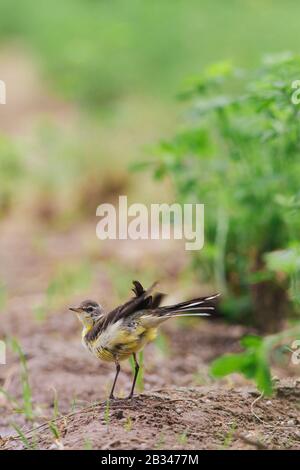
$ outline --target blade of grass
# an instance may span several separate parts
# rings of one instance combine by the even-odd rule
[[[24,445],[26,449],[30,450],[34,450],[36,449],[36,445],[30,442],[26,437],[18,425],[14,423],[13,423],[10,425],[14,428],[18,435],[20,440],[21,440]]]
[[[21,368],[21,382],[22,388],[23,408],[23,412],[28,420],[33,421],[34,417],[34,414],[32,402],[32,393],[29,381],[29,376],[26,358],[23,352],[21,347],[16,338],[11,338],[11,345],[12,349],[18,356],[20,362]]]

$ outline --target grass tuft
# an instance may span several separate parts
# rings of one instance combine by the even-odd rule
[[[24,353],[21,347],[16,338],[11,338],[10,342],[12,350],[17,354],[20,362],[21,370],[22,399],[22,406],[20,412],[24,414],[27,420],[33,421],[34,415],[32,393],[31,387],[29,381],[29,374],[27,365],[27,361]]]

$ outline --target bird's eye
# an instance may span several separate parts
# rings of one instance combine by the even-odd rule
[[[89,307],[87,309],[86,307],[86,311],[89,313],[92,313],[94,309],[93,307]]]

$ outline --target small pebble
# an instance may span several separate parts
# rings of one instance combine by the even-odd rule
[[[115,416],[117,420],[118,418],[119,420],[124,418],[124,415],[123,410],[118,410],[113,414],[114,418]]]

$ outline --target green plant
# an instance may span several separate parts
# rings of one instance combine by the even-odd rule
[[[104,421],[107,426],[109,425],[110,421],[110,401],[108,398],[106,401],[104,412]]]
[[[34,417],[33,403],[32,392],[31,387],[29,381],[29,374],[27,365],[27,361],[24,353],[21,347],[16,338],[12,338],[10,342],[12,350],[17,354],[20,362],[21,370],[22,399],[22,406],[18,411],[24,414],[27,420],[33,421]]]
[[[288,303],[288,287],[286,281],[268,270],[265,261],[265,253],[285,248],[287,244],[297,239],[300,227],[300,218],[295,216],[295,206],[299,200],[299,185],[300,169],[298,158],[300,147],[300,131],[299,106],[292,103],[292,83],[300,72],[300,57],[288,54],[275,58],[268,58],[261,67],[252,72],[238,70],[226,62],[208,67],[203,74],[190,81],[182,96],[193,100],[186,127],[171,140],[160,144],[156,150],[157,160],[153,162],[155,178],[171,177],[180,202],[205,203],[205,231],[206,243],[204,249],[194,256],[194,269],[207,279],[216,283],[224,295],[220,307],[225,315],[231,320],[252,322],[262,330],[274,332],[280,328],[282,321],[293,308]]]
[[[188,440],[188,438],[187,431],[183,431],[180,435],[179,433],[178,439],[178,443],[183,446],[187,444]]]
[[[128,416],[125,421],[124,425],[124,429],[128,432],[132,430],[132,418],[129,416]]]
[[[54,438],[54,441],[57,446],[62,446],[62,445],[60,441],[61,438],[61,434],[58,426],[56,422],[56,421],[59,416],[59,411],[58,396],[57,392],[55,388],[53,388],[54,395],[53,404],[53,414],[52,419],[48,422],[49,429]]]
[[[211,366],[211,371],[214,377],[221,377],[236,372],[241,373],[250,379],[254,379],[259,390],[263,391],[267,395],[272,393],[272,384],[269,366],[268,356],[270,352],[270,347],[266,340],[256,336],[248,336],[241,340],[241,344],[246,350],[245,352],[237,354],[229,354],[215,360]]]
[[[277,360],[285,350],[293,353],[293,350],[285,342],[300,338],[300,327],[297,323],[296,326],[292,328],[274,335],[267,336],[263,338],[256,336],[248,336],[241,341],[242,346],[245,348],[245,352],[238,354],[225,355],[215,360],[211,366],[211,372],[216,377],[221,377],[235,372],[243,374],[247,378],[254,380],[259,390],[265,395],[271,395],[273,391],[273,384],[271,378],[271,355],[274,350],[278,349]],[[266,269],[274,273],[281,273],[289,277],[290,283],[290,299],[299,307],[299,278],[300,260],[299,243],[291,243],[288,248],[268,253],[264,257],[266,265]]]
[[[219,378],[234,373],[239,373],[252,380],[256,383],[257,388],[265,395],[271,395],[273,391],[273,386],[271,374],[271,357],[274,350],[279,347],[281,354],[283,351],[282,344],[286,345],[286,342],[300,337],[300,325],[276,334],[263,337],[255,336],[247,336],[241,340],[241,344],[246,351],[235,354],[227,354],[213,361],[211,365],[211,372],[214,377]]]
[[[0,280],[0,311],[4,311],[3,310],[5,307],[7,299],[7,291],[5,285]]]
[[[53,419],[54,421],[58,418],[60,413],[59,410],[59,406],[57,390],[53,387],[54,396],[53,405]]]
[[[77,400],[76,396],[74,396],[71,401],[70,406],[71,404],[71,410],[73,413],[76,409],[77,405]]]
[[[85,438],[84,440],[84,444],[83,449],[86,450],[93,450],[93,446],[92,442],[89,438]]]
[[[60,437],[60,433],[58,427],[54,421],[50,421],[49,424],[49,428],[55,440],[55,441],[59,441],[61,436]]]
[[[19,438],[27,450],[35,450],[37,449],[37,445],[33,439],[33,441],[29,441],[21,429],[17,424],[13,423],[12,422],[12,427],[14,428],[17,433]]]
[[[231,444],[233,440],[235,432],[237,427],[237,423],[234,422],[230,424],[229,431],[226,433],[223,444],[223,449],[228,449]]]

